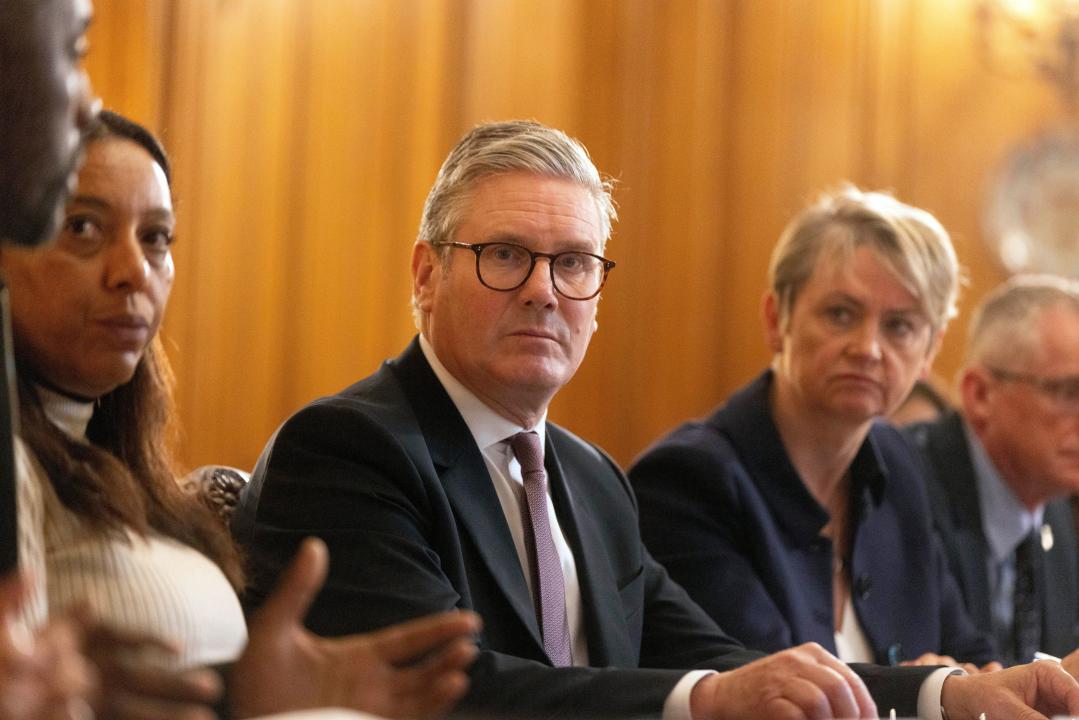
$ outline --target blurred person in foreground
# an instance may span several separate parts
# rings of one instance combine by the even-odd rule
[[[933,528],[918,457],[896,429],[881,419],[897,406],[929,368],[955,304],[959,269],[948,234],[933,216],[888,196],[847,187],[823,195],[790,221],[773,250],[763,312],[772,365],[704,420],[686,423],[643,454],[628,473],[639,498],[642,535],[656,557],[716,621],[752,648],[772,652],[811,640],[849,662],[953,664],[999,668],[990,638],[971,623]]]
[[[269,444],[232,520],[235,534],[250,541],[256,603],[307,533],[323,537],[335,559],[326,588],[313,605],[306,623],[320,633],[358,632],[453,607],[474,608],[486,622],[470,689],[455,712],[464,717],[626,718],[874,717],[894,706],[903,716],[916,714],[920,693],[936,714],[943,703],[952,719],[974,718],[983,710],[993,717],[1039,717],[1028,704],[1048,714],[1079,711],[1079,685],[1058,667],[1036,665],[993,675],[951,677],[949,669],[849,667],[812,642],[768,657],[744,649],[705,614],[647,553],[636,525],[636,502],[623,473],[603,451],[547,420],[548,403],[576,372],[596,328],[599,294],[614,263],[604,257],[615,214],[609,188],[580,143],[560,131],[524,120],[477,125],[450,151],[428,196],[412,258],[413,299],[419,336],[378,372],[333,396],[314,401],[287,420]]]
[[[1079,647],[1079,552],[1068,496],[1079,491],[1079,283],[1052,276],[1028,275],[1011,278],[984,298],[972,316],[963,364],[958,374],[959,408],[936,421],[913,426],[909,432],[923,452],[931,472],[929,488],[934,517],[969,613],[980,626],[992,630],[1008,664],[1030,661],[1037,650],[1063,657]]]
[[[96,104],[81,66],[92,9],[88,0],[3,0],[0,4],[0,236],[0,244],[34,245],[50,237],[77,164],[82,134],[95,114]],[[32,634],[24,623],[31,595],[26,577],[14,571],[0,580],[0,718],[6,720],[50,718],[84,718],[90,713],[86,700],[94,686],[94,673],[80,652],[82,625],[75,620],[56,618]],[[4,527],[18,526],[27,520],[24,513],[16,518],[9,499],[27,488],[17,478],[17,489],[5,489]],[[5,548],[4,556],[10,556],[12,548]],[[0,441],[13,442],[9,434]]]
[[[161,145],[146,129],[114,113],[103,111],[89,131],[78,182],[55,240],[43,249],[1,248],[0,263],[10,290],[21,407],[21,430],[34,495],[26,507],[33,521],[24,562],[34,580],[35,607],[49,614],[82,604],[94,622],[87,651],[99,673],[103,689],[93,703],[96,713],[109,717],[206,716],[222,691],[216,674],[199,666],[228,663],[225,708],[234,717],[334,705],[396,717],[428,717],[443,713],[468,686],[464,669],[476,653],[471,635],[478,627],[474,615],[452,613],[367,635],[327,641],[302,630],[301,619],[325,577],[327,558],[321,542],[305,542],[268,604],[250,622],[250,636],[235,592],[243,586],[240,562],[228,532],[210,508],[181,490],[171,452],[173,413],[171,374],[157,333],[175,275],[171,252],[174,234],[169,162]]]

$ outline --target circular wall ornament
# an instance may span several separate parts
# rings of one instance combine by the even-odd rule
[[[985,216],[985,237],[990,249],[1009,272],[1042,272],[1079,278],[1079,128],[1069,127],[1043,133],[1017,149],[1008,159],[992,186]]]

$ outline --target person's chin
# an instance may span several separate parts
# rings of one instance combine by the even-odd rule
[[[571,375],[563,363],[543,358],[525,358],[510,364],[503,376],[506,383],[516,386],[538,389],[550,389],[556,391],[566,383]]]
[[[879,402],[869,397],[856,397],[852,398],[845,398],[833,405],[832,415],[837,419],[858,424],[870,421],[874,418],[881,415],[883,410]]]

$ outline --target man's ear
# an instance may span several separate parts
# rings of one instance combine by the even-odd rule
[[[441,275],[441,260],[432,246],[426,242],[417,242],[414,246],[412,257],[413,296],[417,307],[423,312],[429,312],[434,292]]]
[[[973,428],[978,429],[983,427],[991,410],[991,379],[987,370],[976,366],[963,369],[959,381],[959,398],[962,406],[963,416]]]
[[[774,354],[782,350],[783,339],[780,326],[779,309],[779,302],[774,292],[770,291],[765,293],[762,302],[762,316],[764,325],[765,337],[768,346]]]

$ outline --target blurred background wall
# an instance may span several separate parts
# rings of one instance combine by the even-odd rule
[[[444,155],[459,136],[478,121],[530,116],[582,139],[601,170],[618,179],[619,222],[607,254],[617,262],[600,305],[600,328],[577,378],[558,396],[551,417],[606,448],[624,464],[673,424],[704,413],[768,363],[758,314],[769,250],[788,217],[819,190],[844,180],[894,191],[901,199],[933,211],[950,230],[971,280],[938,362],[939,373],[949,377],[959,362],[967,309],[1005,275],[983,248],[980,220],[988,184],[1004,157],[1025,137],[1062,120],[1053,90],[1022,71],[1010,76],[989,71],[978,55],[974,0],[97,0],[88,70],[106,104],[158,129],[174,157],[179,220],[175,251],[178,277],[166,323],[166,338],[177,371],[187,462],[251,466],[276,425],[303,403],[367,375],[411,338],[409,258],[422,203]]]

